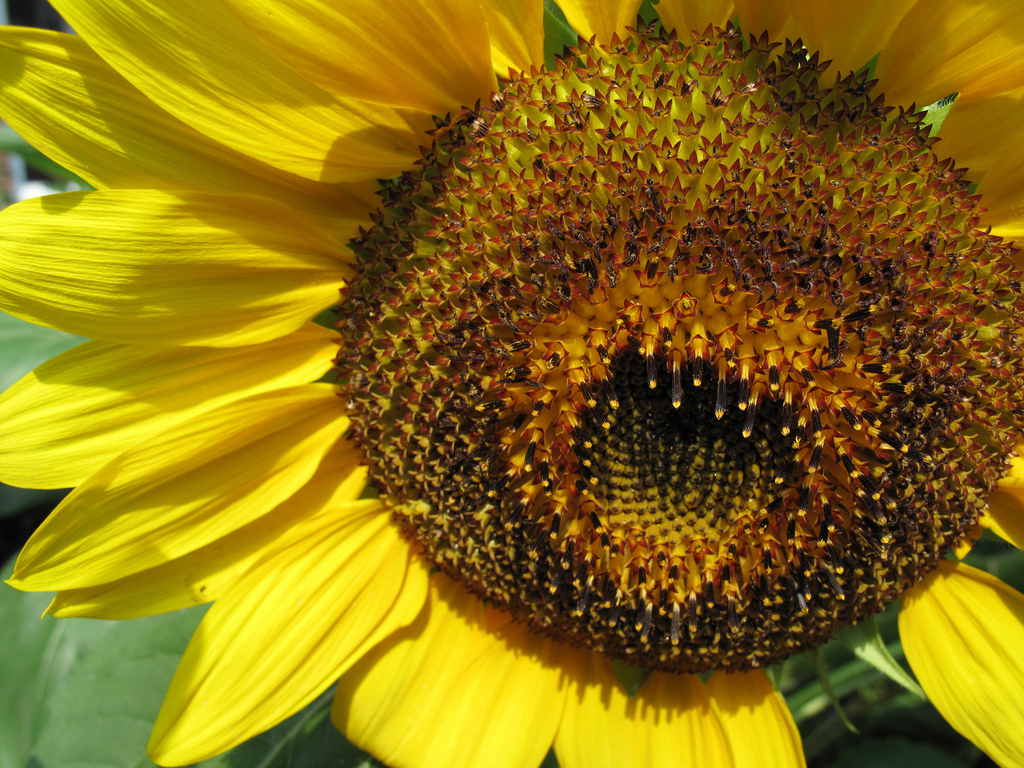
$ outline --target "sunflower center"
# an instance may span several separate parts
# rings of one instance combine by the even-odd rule
[[[778,495],[774,478],[784,478],[797,454],[780,431],[781,411],[770,402],[757,419],[747,420],[755,411],[735,408],[738,386],[727,384],[718,391],[679,380],[674,387],[671,371],[662,364],[656,368],[653,388],[646,361],[630,350],[613,363],[607,385],[609,398],[595,406],[582,438],[581,471],[596,508],[603,509],[609,528],[629,532],[625,538],[661,549],[697,548],[709,552],[736,527],[748,524],[758,511]]]
[[[879,610],[930,569],[974,526],[1022,426],[1019,281],[1010,247],[978,228],[980,208],[951,162],[938,160],[920,116],[887,107],[863,75],[822,87],[823,69],[798,43],[779,49],[764,38],[744,44],[732,28],[685,48],[669,37],[643,29],[621,44],[582,46],[551,71],[514,76],[488,104],[439,121],[418,170],[382,183],[382,204],[371,229],[353,243],[359,272],[343,294],[337,373],[374,483],[408,536],[445,572],[543,634],[650,667],[687,671],[759,667],[824,642],[839,628]]]

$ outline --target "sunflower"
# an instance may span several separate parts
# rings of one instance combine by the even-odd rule
[[[1009,1],[852,3],[665,0],[639,18],[640,0],[558,0],[576,46],[545,38],[541,0],[428,0],[405,2],[290,0],[56,1],[78,36],[7,27],[0,34],[0,101],[5,119],[38,148],[97,188],[22,202],[2,212],[0,308],[23,319],[96,339],[41,366],[0,398],[0,480],[19,486],[76,488],[27,543],[10,583],[22,590],[56,590],[52,615],[126,619],[213,601],[181,662],[151,736],[150,753],[162,765],[190,764],[225,750],[287,718],[337,682],[332,719],[351,741],[393,766],[537,766],[552,745],[563,768],[630,765],[795,766],[805,762],[793,719],[762,668],[819,645],[899,598],[901,642],[923,689],[948,721],[1001,765],[1024,765],[1019,648],[1024,644],[1024,596],[947,555],[968,549],[982,527],[1021,545],[1024,462],[1014,457],[1024,424],[1024,306],[1012,239],[1022,236],[1021,148],[1005,139],[1024,116],[1024,13]],[[648,673],[632,696],[614,672],[622,661]],[[956,98],[935,138],[936,113],[917,108]]]

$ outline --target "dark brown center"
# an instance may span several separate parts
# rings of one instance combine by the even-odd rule
[[[745,47],[732,28],[688,48],[644,30],[618,47],[583,46],[552,71],[511,79],[489,105],[440,122],[419,169],[385,184],[375,226],[354,243],[360,272],[343,294],[337,371],[374,484],[391,501],[402,528],[442,570],[542,633],[650,667],[687,671],[759,667],[826,641],[840,627],[879,610],[930,569],[975,524],[1022,426],[1019,282],[1011,248],[979,228],[980,208],[951,162],[939,162],[920,116],[886,108],[863,76],[822,87],[822,67],[797,43],[779,52],[763,38]]]

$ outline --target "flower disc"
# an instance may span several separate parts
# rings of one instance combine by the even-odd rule
[[[343,346],[336,366],[372,477],[406,532],[442,570],[543,634],[647,666],[682,671],[750,669],[825,642],[838,628],[878,611],[931,569],[974,526],[1022,426],[1019,282],[1011,248],[977,227],[980,210],[958,168],[937,158],[921,115],[888,109],[863,75],[821,85],[823,66],[797,42],[780,50],[763,38],[746,46],[730,28],[685,47],[648,29],[609,46],[582,45],[551,71],[516,75],[491,102],[440,121],[418,171],[385,183],[375,225],[354,243],[360,265],[341,302]]]

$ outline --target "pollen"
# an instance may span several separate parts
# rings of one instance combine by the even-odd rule
[[[437,121],[417,170],[384,182],[374,224],[354,241],[358,271],[342,295],[336,371],[371,478],[405,533],[437,567],[543,635],[652,668],[689,672],[760,667],[825,642],[841,627],[876,613],[933,568],[976,523],[1024,425],[1021,284],[1012,246],[980,228],[981,204],[961,169],[939,158],[920,113],[887,106],[866,74],[825,80],[825,66],[801,44],[742,38],[733,27],[709,31],[690,48],[652,27],[605,46],[582,43],[553,70],[514,74],[490,100]]]

